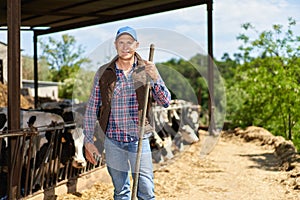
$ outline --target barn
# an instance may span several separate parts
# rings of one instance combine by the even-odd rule
[[[210,55],[208,70],[209,77],[213,77],[213,73],[212,60],[213,56],[212,33],[212,20],[213,0],[156,0],[152,1],[138,0],[132,0],[124,1],[120,0],[112,1],[100,0],[102,1],[80,0],[69,1],[53,0],[0,0],[0,25],[6,27],[8,31],[8,52],[7,56],[8,74],[8,131],[18,130],[20,126],[19,120],[13,120],[20,118],[20,71],[20,30],[24,27],[28,27],[34,34],[34,44],[35,92],[35,97],[38,97],[37,70],[37,40],[38,36],[46,34],[89,26],[102,24],[110,22],[172,10],[199,5],[207,5],[208,54]],[[19,181],[11,178],[9,184],[9,199],[19,199],[21,194],[18,192]],[[9,168],[9,176],[11,177],[15,174],[19,174],[20,169],[17,167]],[[18,142],[16,138],[12,138],[10,143],[13,147],[18,146]],[[209,81],[209,87],[212,92],[213,82]],[[14,154],[14,151],[9,151],[10,155]],[[214,98],[211,94],[212,103]],[[211,103],[211,107],[215,106]]]
[[[8,67],[7,69],[8,61],[7,63],[8,54],[7,49],[8,51],[8,45],[5,43],[0,41],[0,83],[4,84],[5,82],[5,85],[8,81],[7,77],[8,75]],[[22,57],[20,58],[21,60],[21,64],[22,62]],[[23,73],[21,72],[20,72],[21,74]],[[21,76],[20,78],[22,78]]]
[[[40,97],[48,97],[54,100],[58,100],[58,83],[52,82],[43,81],[39,81],[39,85],[38,92]],[[7,44],[3,42],[0,41],[0,83],[5,84],[7,84],[8,81],[7,76],[8,78],[7,58],[8,53],[7,52]],[[21,76],[21,89],[23,89],[27,91],[32,96],[34,96],[34,81],[32,80],[23,80]],[[21,58],[21,65],[22,63],[22,56]],[[22,72],[19,73],[22,74]]]

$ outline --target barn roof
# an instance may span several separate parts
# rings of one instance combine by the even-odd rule
[[[121,0],[21,0],[21,26],[33,30],[41,30],[39,34],[49,33],[78,28],[126,19],[141,16],[188,7],[198,5],[205,4],[211,0],[125,0],[127,1]],[[7,19],[6,15],[7,11],[7,0],[0,0],[0,26],[7,26]]]
[[[38,97],[37,90],[37,36],[39,35],[57,32],[116,21],[152,14],[184,8],[203,4],[207,5],[208,54],[213,58],[212,31],[212,8],[213,0],[0,0],[0,30],[8,28],[8,75],[8,91],[9,122],[10,120],[9,129],[11,130],[19,128],[19,121],[14,119],[19,118],[20,102],[19,96],[20,92],[20,29],[26,27],[34,32],[34,64],[35,96]],[[212,78],[213,74],[212,59],[208,59],[209,63],[208,67],[209,81],[210,88],[213,88]],[[34,102],[37,106],[37,97]],[[13,185],[18,183],[12,183]]]

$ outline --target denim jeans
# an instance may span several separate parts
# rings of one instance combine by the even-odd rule
[[[132,177],[134,177],[136,158],[138,145],[138,141],[125,143],[126,142],[119,142],[106,137],[104,144],[106,158],[106,162],[107,168],[112,180],[114,187],[114,200],[131,200],[130,181],[130,169],[132,174]],[[152,156],[149,142],[149,138],[144,138],[142,145],[142,152],[140,164],[138,185],[137,190],[137,196],[139,200],[155,200],[154,190],[153,173]]]

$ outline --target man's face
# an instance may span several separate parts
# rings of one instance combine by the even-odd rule
[[[122,59],[123,59],[127,60],[132,58],[133,57],[135,52],[138,47],[139,43],[133,39],[130,35],[126,34],[122,34],[124,35],[119,36],[117,40],[115,41],[115,45],[117,52],[118,56]]]

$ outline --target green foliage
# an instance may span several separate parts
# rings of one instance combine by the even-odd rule
[[[33,61],[32,57],[28,56],[22,56],[22,78],[25,79],[29,80],[33,80],[34,75],[33,68]]]
[[[282,25],[273,25],[272,30],[261,32],[255,39],[251,39],[247,34],[242,34],[237,38],[244,43],[240,48],[242,57],[242,62],[235,68],[233,80],[228,80],[227,89],[228,102],[227,109],[228,120],[232,121],[234,125],[243,127],[251,125],[261,126],[269,130],[276,135],[280,135],[299,144],[300,122],[300,99],[299,97],[300,87],[299,83],[300,79],[300,37],[294,36],[292,28],[296,25],[296,21],[290,18],[286,32]],[[242,26],[246,31],[253,30],[257,33],[254,27],[250,24],[246,24]]]
[[[181,99],[195,103],[201,105],[201,115],[203,115],[203,123],[207,125],[207,116],[211,102],[209,93],[208,84],[208,57],[204,55],[197,54],[187,61],[180,59],[178,60],[172,59],[167,62],[156,64],[167,86],[172,94],[172,99]],[[214,64],[214,76],[213,80],[214,84],[214,89],[215,108],[213,112],[214,114],[215,123],[218,128],[222,128],[226,112],[226,101],[224,81],[221,74],[216,66]],[[226,68],[224,64],[224,69]],[[228,76],[233,76],[229,74]]]
[[[205,88],[206,83],[197,69],[193,63],[180,59],[178,60],[172,59],[170,61],[162,63],[157,63],[156,65],[168,88],[169,88],[172,95],[172,99],[183,99],[198,104],[199,94],[199,88]],[[202,102],[207,104],[207,93],[205,94],[206,99]]]
[[[29,56],[22,56],[22,78],[28,80],[33,80],[34,78],[34,73],[33,58]],[[48,68],[48,66],[45,59],[40,59],[38,62],[38,79],[42,81],[47,81],[49,80],[50,72]]]
[[[66,98],[71,99],[73,95],[73,89],[76,77],[78,72],[82,65],[90,63],[89,59],[82,57],[84,51],[81,45],[76,46],[76,41],[74,37],[67,34],[62,35],[61,41],[58,41],[51,37],[48,38],[48,41],[39,40],[39,43],[42,50],[42,54],[41,58],[44,58],[47,62],[50,72],[49,80],[56,82],[61,82],[59,90],[59,98]]]
[[[230,82],[234,76],[235,74],[235,69],[237,68],[239,61],[239,60],[237,57],[236,60],[232,60],[227,52],[223,56],[221,61],[215,61],[216,64],[220,73],[225,80]]]
[[[87,102],[92,88],[94,75],[95,75],[95,72],[84,69],[80,69],[76,76],[74,80],[75,80],[73,87],[73,99],[77,99],[81,102]]]

